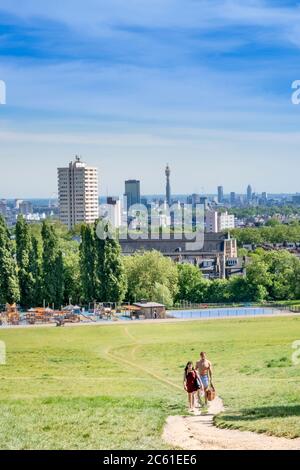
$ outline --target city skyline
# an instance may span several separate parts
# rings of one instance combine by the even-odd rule
[[[182,195],[197,194],[218,195],[218,188],[222,187],[224,192],[224,196],[229,196],[232,191],[237,195],[247,195],[247,189],[250,184],[252,188],[253,193],[260,194],[265,192],[268,194],[299,194],[298,188],[293,191],[289,189],[285,191],[275,186],[273,191],[266,190],[270,186],[268,182],[263,182],[264,186],[258,186],[255,182],[251,182],[247,179],[244,185],[240,181],[224,182],[217,180],[215,187],[210,185],[208,190],[206,190],[205,181],[200,181],[198,187],[194,184],[194,191],[190,188],[185,190],[180,185],[182,174],[177,174],[177,169],[171,168],[172,172],[171,179],[172,191],[172,195]],[[141,196],[154,195],[165,195],[166,179],[165,171],[167,166],[162,164],[153,175],[156,179],[156,184],[149,183],[146,178],[146,182],[135,172],[136,178],[130,177],[126,178],[121,175],[116,184],[116,180],[112,181],[102,180],[103,170],[94,163],[95,159],[88,159],[83,156],[82,159],[90,165],[98,168],[100,183],[99,197],[118,196],[124,194],[124,185],[126,180],[139,180],[141,185]],[[32,185],[27,185],[24,192],[22,194],[17,187],[9,185],[10,189],[8,193],[5,193],[5,179],[2,183],[0,189],[0,199],[54,199],[58,197],[56,178],[57,167],[64,166],[68,164],[70,160],[75,160],[75,155],[65,160],[59,159],[60,163],[49,171],[48,169],[43,169],[43,173],[48,174],[42,182],[47,181],[48,185],[46,190],[43,183],[43,191],[39,193],[35,190],[32,191]],[[23,173],[23,177],[29,182],[34,175],[31,166],[27,175]],[[10,164],[10,168],[16,175],[16,169]],[[5,166],[5,162],[1,162],[2,170]],[[153,191],[156,187],[157,191]],[[3,173],[5,174],[5,167]]]

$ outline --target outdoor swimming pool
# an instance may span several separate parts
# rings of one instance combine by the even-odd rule
[[[185,319],[190,318],[194,319],[199,318],[238,317],[274,314],[279,311],[271,308],[257,308],[249,307],[247,308],[241,307],[237,308],[222,308],[191,310],[170,310],[167,312],[167,316],[173,318]]]

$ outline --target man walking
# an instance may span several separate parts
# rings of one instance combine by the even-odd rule
[[[198,372],[200,376],[201,381],[203,385],[205,393],[205,404],[207,405],[208,401],[207,396],[207,392],[209,388],[210,384],[212,387],[212,366],[211,362],[207,359],[207,356],[205,352],[201,352],[199,361],[196,364],[196,369]]]

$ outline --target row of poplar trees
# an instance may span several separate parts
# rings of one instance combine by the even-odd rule
[[[57,308],[66,303],[71,296],[68,279],[72,276],[79,285],[77,286],[78,298],[73,300],[87,304],[94,301],[109,302],[118,302],[124,299],[127,289],[127,283],[119,243],[111,239],[100,240],[96,234],[96,226],[82,226],[81,233],[81,243],[78,249],[79,263],[75,265],[73,274],[65,265],[65,254],[54,226],[47,221],[43,223],[40,234],[36,234],[20,215],[16,225],[14,242],[3,218],[0,216],[0,304],[11,303],[19,303],[25,308],[46,305],[53,305]],[[79,275],[75,270],[80,270]]]
[[[22,306],[26,308],[46,304],[54,303],[59,305],[62,300],[63,294],[63,256],[58,246],[58,239],[53,226],[48,223],[43,223],[41,231],[41,242],[33,233],[23,217],[19,217],[16,225],[15,234],[15,243],[11,240],[11,236],[4,220],[0,216],[0,304],[9,303],[11,304],[20,302]]]

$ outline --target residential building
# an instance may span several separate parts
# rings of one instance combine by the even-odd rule
[[[218,212],[216,211],[207,211],[206,214],[205,218],[205,222],[206,232],[211,233],[217,233],[219,232],[218,227]]]
[[[206,212],[206,232],[211,233],[218,233],[228,229],[231,229],[235,227],[235,219],[234,215],[228,214],[228,212],[221,213],[217,211],[210,210]]]
[[[98,177],[98,172],[97,168],[88,166],[87,164],[81,161],[80,157],[76,156],[75,161],[71,161],[68,167],[58,168],[58,178],[59,212],[61,222],[66,225],[71,229],[77,224],[83,223],[92,224],[98,219],[99,215]]]

